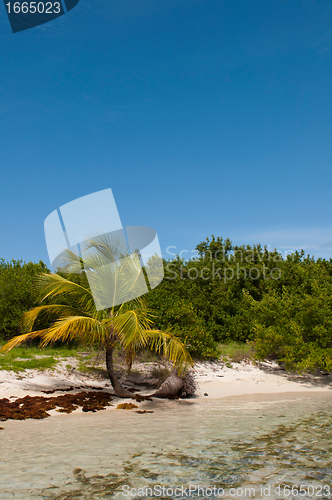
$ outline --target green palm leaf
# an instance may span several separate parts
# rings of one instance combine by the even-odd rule
[[[42,346],[59,341],[66,342],[73,340],[81,340],[82,342],[97,343],[104,343],[107,339],[108,332],[102,323],[98,320],[94,318],[82,316],[72,316],[55,321],[47,330],[47,332],[43,337]]]
[[[169,332],[163,332],[159,330],[149,330],[149,337],[150,339],[149,348],[161,354],[166,358],[170,360],[180,373],[187,371],[194,363],[190,355],[182,342],[168,331]]]

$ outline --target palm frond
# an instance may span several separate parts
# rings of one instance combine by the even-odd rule
[[[98,234],[100,233],[93,233],[85,240],[83,253],[88,254],[84,256],[84,261],[97,256],[105,263],[110,263],[123,258],[129,255],[127,244],[124,235],[123,231],[117,231],[117,232]],[[93,250],[93,252],[89,252],[89,250]]]
[[[127,311],[134,310],[139,310],[143,312],[149,319],[149,323],[152,323],[153,313],[153,311],[147,307],[146,302],[144,298],[140,296],[120,305],[116,310],[116,314],[121,314]]]
[[[0,350],[0,352],[6,353],[10,351],[10,350],[24,342],[24,341],[39,337],[43,338],[45,333],[48,330],[38,330],[40,331],[36,331],[27,333],[17,336],[16,336],[7,342]]]
[[[36,287],[38,291],[38,299],[42,302],[48,298],[52,299],[61,295],[74,297],[77,301],[78,307],[82,308],[83,311],[87,313],[91,312],[92,307],[95,311],[93,297],[90,290],[59,275],[54,273],[49,274],[43,273],[36,279]]]
[[[107,262],[97,254],[84,260],[84,265],[92,292],[96,302],[97,308],[99,308],[98,304],[100,304],[100,308],[113,307],[117,305],[131,300],[135,297],[143,295],[148,291],[147,287],[137,254],[134,254],[113,262]]]
[[[82,260],[81,256],[75,253],[69,249],[65,249],[59,257],[57,272],[61,272],[65,273],[70,274],[70,273],[81,274],[82,270]]]
[[[43,338],[42,346],[58,341],[67,342],[74,339],[80,340],[84,342],[88,340],[91,343],[97,342],[101,343],[106,341],[108,333],[107,330],[101,322],[95,318],[83,316],[72,316],[55,321],[45,332],[46,332]]]
[[[70,316],[78,315],[82,315],[82,312],[72,307],[58,304],[52,305],[46,305],[38,306],[24,313],[21,318],[19,326],[20,326],[21,331],[27,332],[31,332],[34,324],[37,318],[41,318],[47,320],[62,318]]]
[[[168,331],[169,332],[165,332],[158,330],[150,330],[146,332],[149,337],[150,341],[149,345],[151,350],[153,350],[161,354],[172,362],[174,366],[178,369],[179,373],[184,372],[190,368],[194,363],[191,357],[181,340],[176,337]]]
[[[126,349],[132,348],[136,350],[137,349],[146,346],[149,340],[146,331],[150,324],[149,318],[141,310],[130,310],[111,318],[106,319],[102,322],[109,327],[113,327],[119,339],[121,345]]]

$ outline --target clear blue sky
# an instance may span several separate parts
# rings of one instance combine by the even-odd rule
[[[48,24],[20,33],[11,33],[4,5],[0,4],[0,89],[1,231],[0,256],[6,259],[43,260],[49,265],[44,236],[43,221],[55,208],[74,199],[105,188],[112,188],[123,225],[148,225],[157,230],[164,256],[169,245],[174,253],[191,249],[211,234],[230,238],[235,243],[260,243],[283,250],[301,248],[316,256],[332,257],[332,2],[317,0],[81,0],[71,12]]]

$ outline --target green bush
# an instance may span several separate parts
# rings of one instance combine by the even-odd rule
[[[255,334],[254,346],[257,358],[262,360],[267,358],[275,359],[280,363],[284,363],[286,368],[300,371],[320,369],[330,371],[332,370],[332,285],[329,273],[320,263],[308,262],[301,267],[302,283],[295,288],[292,282],[288,282],[288,288],[285,284],[281,291],[271,290],[265,295],[261,301],[254,301],[247,293],[246,300],[252,308],[253,326]]]
[[[0,335],[3,340],[7,340],[20,333],[18,328],[20,319],[23,313],[36,305],[32,290],[32,285],[35,278],[40,272],[48,272],[46,265],[41,261],[38,263],[25,263],[18,261],[5,262],[4,259],[0,259]]]

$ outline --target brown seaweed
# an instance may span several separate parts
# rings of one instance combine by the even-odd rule
[[[105,392],[87,392],[83,391],[76,394],[66,394],[52,397],[38,396],[27,396],[17,399],[12,402],[6,398],[0,399],[0,421],[5,421],[9,419],[20,420],[24,420],[28,418],[41,419],[49,416],[48,410],[56,409],[60,412],[66,413],[70,413],[79,407],[82,407],[82,411],[86,412],[90,411],[93,412],[105,409],[106,406],[113,406],[109,403],[113,400],[112,394]]]
[[[117,405],[117,409],[131,409],[138,408],[138,406],[133,403],[122,403]]]
[[[98,391],[103,390],[103,387],[98,387],[92,386],[85,385],[81,386],[70,386],[66,388],[61,388],[50,390],[45,390],[41,391],[42,393],[47,394],[52,394],[56,392],[69,392],[75,390],[84,389],[88,389]]]
[[[153,399],[149,396],[143,396],[138,394],[134,394],[132,399],[136,400],[137,402],[148,401],[153,401]]]

